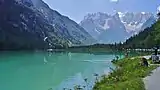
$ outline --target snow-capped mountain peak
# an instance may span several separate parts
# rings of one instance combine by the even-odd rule
[[[85,28],[87,32],[91,34],[94,38],[99,40],[100,41],[104,41],[101,39],[108,38],[110,38],[106,36],[107,35],[108,35],[107,33],[113,34],[117,33],[120,34],[116,36],[112,35],[114,37],[110,37],[111,38],[109,39],[117,37],[120,39],[119,40],[120,41],[125,40],[122,38],[126,38],[127,38],[135,34],[139,33],[139,32],[147,27],[150,27],[155,21],[154,15],[152,13],[144,12],[132,13],[134,12],[115,12],[115,14],[111,15],[110,15],[106,13],[102,13],[98,12],[100,13],[89,14],[84,17],[84,21],[83,19],[80,24],[83,28]],[[118,40],[114,39],[113,41],[118,41]],[[123,37],[125,34],[126,37]],[[98,37],[101,36],[101,38]],[[117,36],[122,36],[120,37]],[[108,39],[104,39],[106,40]],[[110,43],[112,43],[111,41]]]
[[[125,25],[127,32],[140,32],[141,30],[141,28],[145,22],[149,19],[151,18],[149,17],[155,16],[151,13],[144,12],[134,13],[130,13],[129,12],[122,14],[123,13],[118,14],[120,15],[121,22]]]
[[[120,15],[117,13],[115,13],[112,17],[116,19],[116,20],[120,20]]]
[[[157,11],[157,13],[160,12],[160,6],[158,6]]]
[[[123,18],[125,14],[121,12],[118,12],[120,19],[122,16]]]

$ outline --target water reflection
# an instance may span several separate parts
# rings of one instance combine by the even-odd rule
[[[98,56],[93,54],[89,54],[69,53],[65,53],[65,56],[64,53],[60,53],[60,55],[56,55],[56,57],[58,61],[55,61],[58,63],[55,63],[54,70],[53,80],[57,79],[57,77],[62,79],[63,78],[62,82],[60,82],[60,85],[51,88],[54,90],[72,89],[76,88],[75,87],[80,85],[80,88],[83,88],[83,90],[91,90],[98,76],[95,76],[95,73],[97,73],[101,75],[110,72],[109,66],[110,68],[111,64],[110,60],[113,60],[110,58],[113,58],[113,55],[108,55],[106,58],[106,55],[99,56],[101,55],[99,54]],[[55,54],[52,56],[51,52],[49,55],[45,56],[46,59],[47,57],[50,64],[52,61],[53,59],[53,62],[55,58],[52,58],[53,56],[55,57]],[[95,66],[98,66],[101,65],[102,70],[101,70]],[[88,81],[87,83],[85,80],[86,78]],[[89,78],[87,77],[85,77],[89,75],[90,74]],[[103,66],[104,64],[104,68],[102,68]],[[90,56],[92,57],[87,57]],[[82,72],[77,72],[80,71]],[[65,77],[68,76],[70,77]],[[61,67],[62,66],[64,67]]]
[[[78,85],[85,90],[91,90],[91,89],[93,85],[96,80],[95,74],[102,75],[107,73],[111,71],[110,70],[109,67],[113,67],[113,66],[110,61],[115,57],[115,56],[111,54],[105,55],[99,54],[99,55],[83,53],[56,53],[52,52],[48,53],[44,52],[17,52],[11,53],[13,52],[8,52],[0,55],[0,72],[1,70],[0,79],[0,85],[2,85],[2,87],[0,87],[0,90],[52,90],[64,90],[64,88],[72,89],[76,87],[79,87]]]
[[[58,87],[59,88],[54,89],[57,90],[63,90],[65,88],[66,89],[70,89],[74,90],[74,89],[77,85],[77,89],[79,86],[79,88],[83,88],[83,90],[91,90],[92,86],[93,85],[88,85],[91,83],[86,82],[84,79],[82,74],[80,73],[78,73],[74,76],[70,77],[62,82]]]

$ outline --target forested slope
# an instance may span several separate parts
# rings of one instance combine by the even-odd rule
[[[124,43],[124,47],[127,48],[151,48],[155,46],[160,46],[160,20],[157,21],[157,22],[150,27],[145,29],[145,30],[139,33],[139,34],[132,37],[125,41],[127,42]]]

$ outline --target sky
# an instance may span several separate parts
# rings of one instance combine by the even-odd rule
[[[88,14],[89,13],[103,12],[111,14],[116,10],[118,12],[127,12],[125,11],[132,12],[149,12],[156,13],[157,11],[157,7],[160,6],[160,0],[44,0],[52,9],[57,11],[63,15],[67,16],[71,19],[77,22],[78,23],[83,20],[84,16]]]

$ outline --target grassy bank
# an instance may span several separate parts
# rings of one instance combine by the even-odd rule
[[[146,67],[140,65],[140,58],[137,58],[133,59],[125,59],[114,62],[114,63],[118,68],[111,73],[107,76],[103,77],[101,81],[96,83],[95,87],[94,85],[94,90],[145,90],[143,80],[142,82],[142,78],[143,78],[150,74],[151,71],[157,67],[158,66],[154,66]]]

